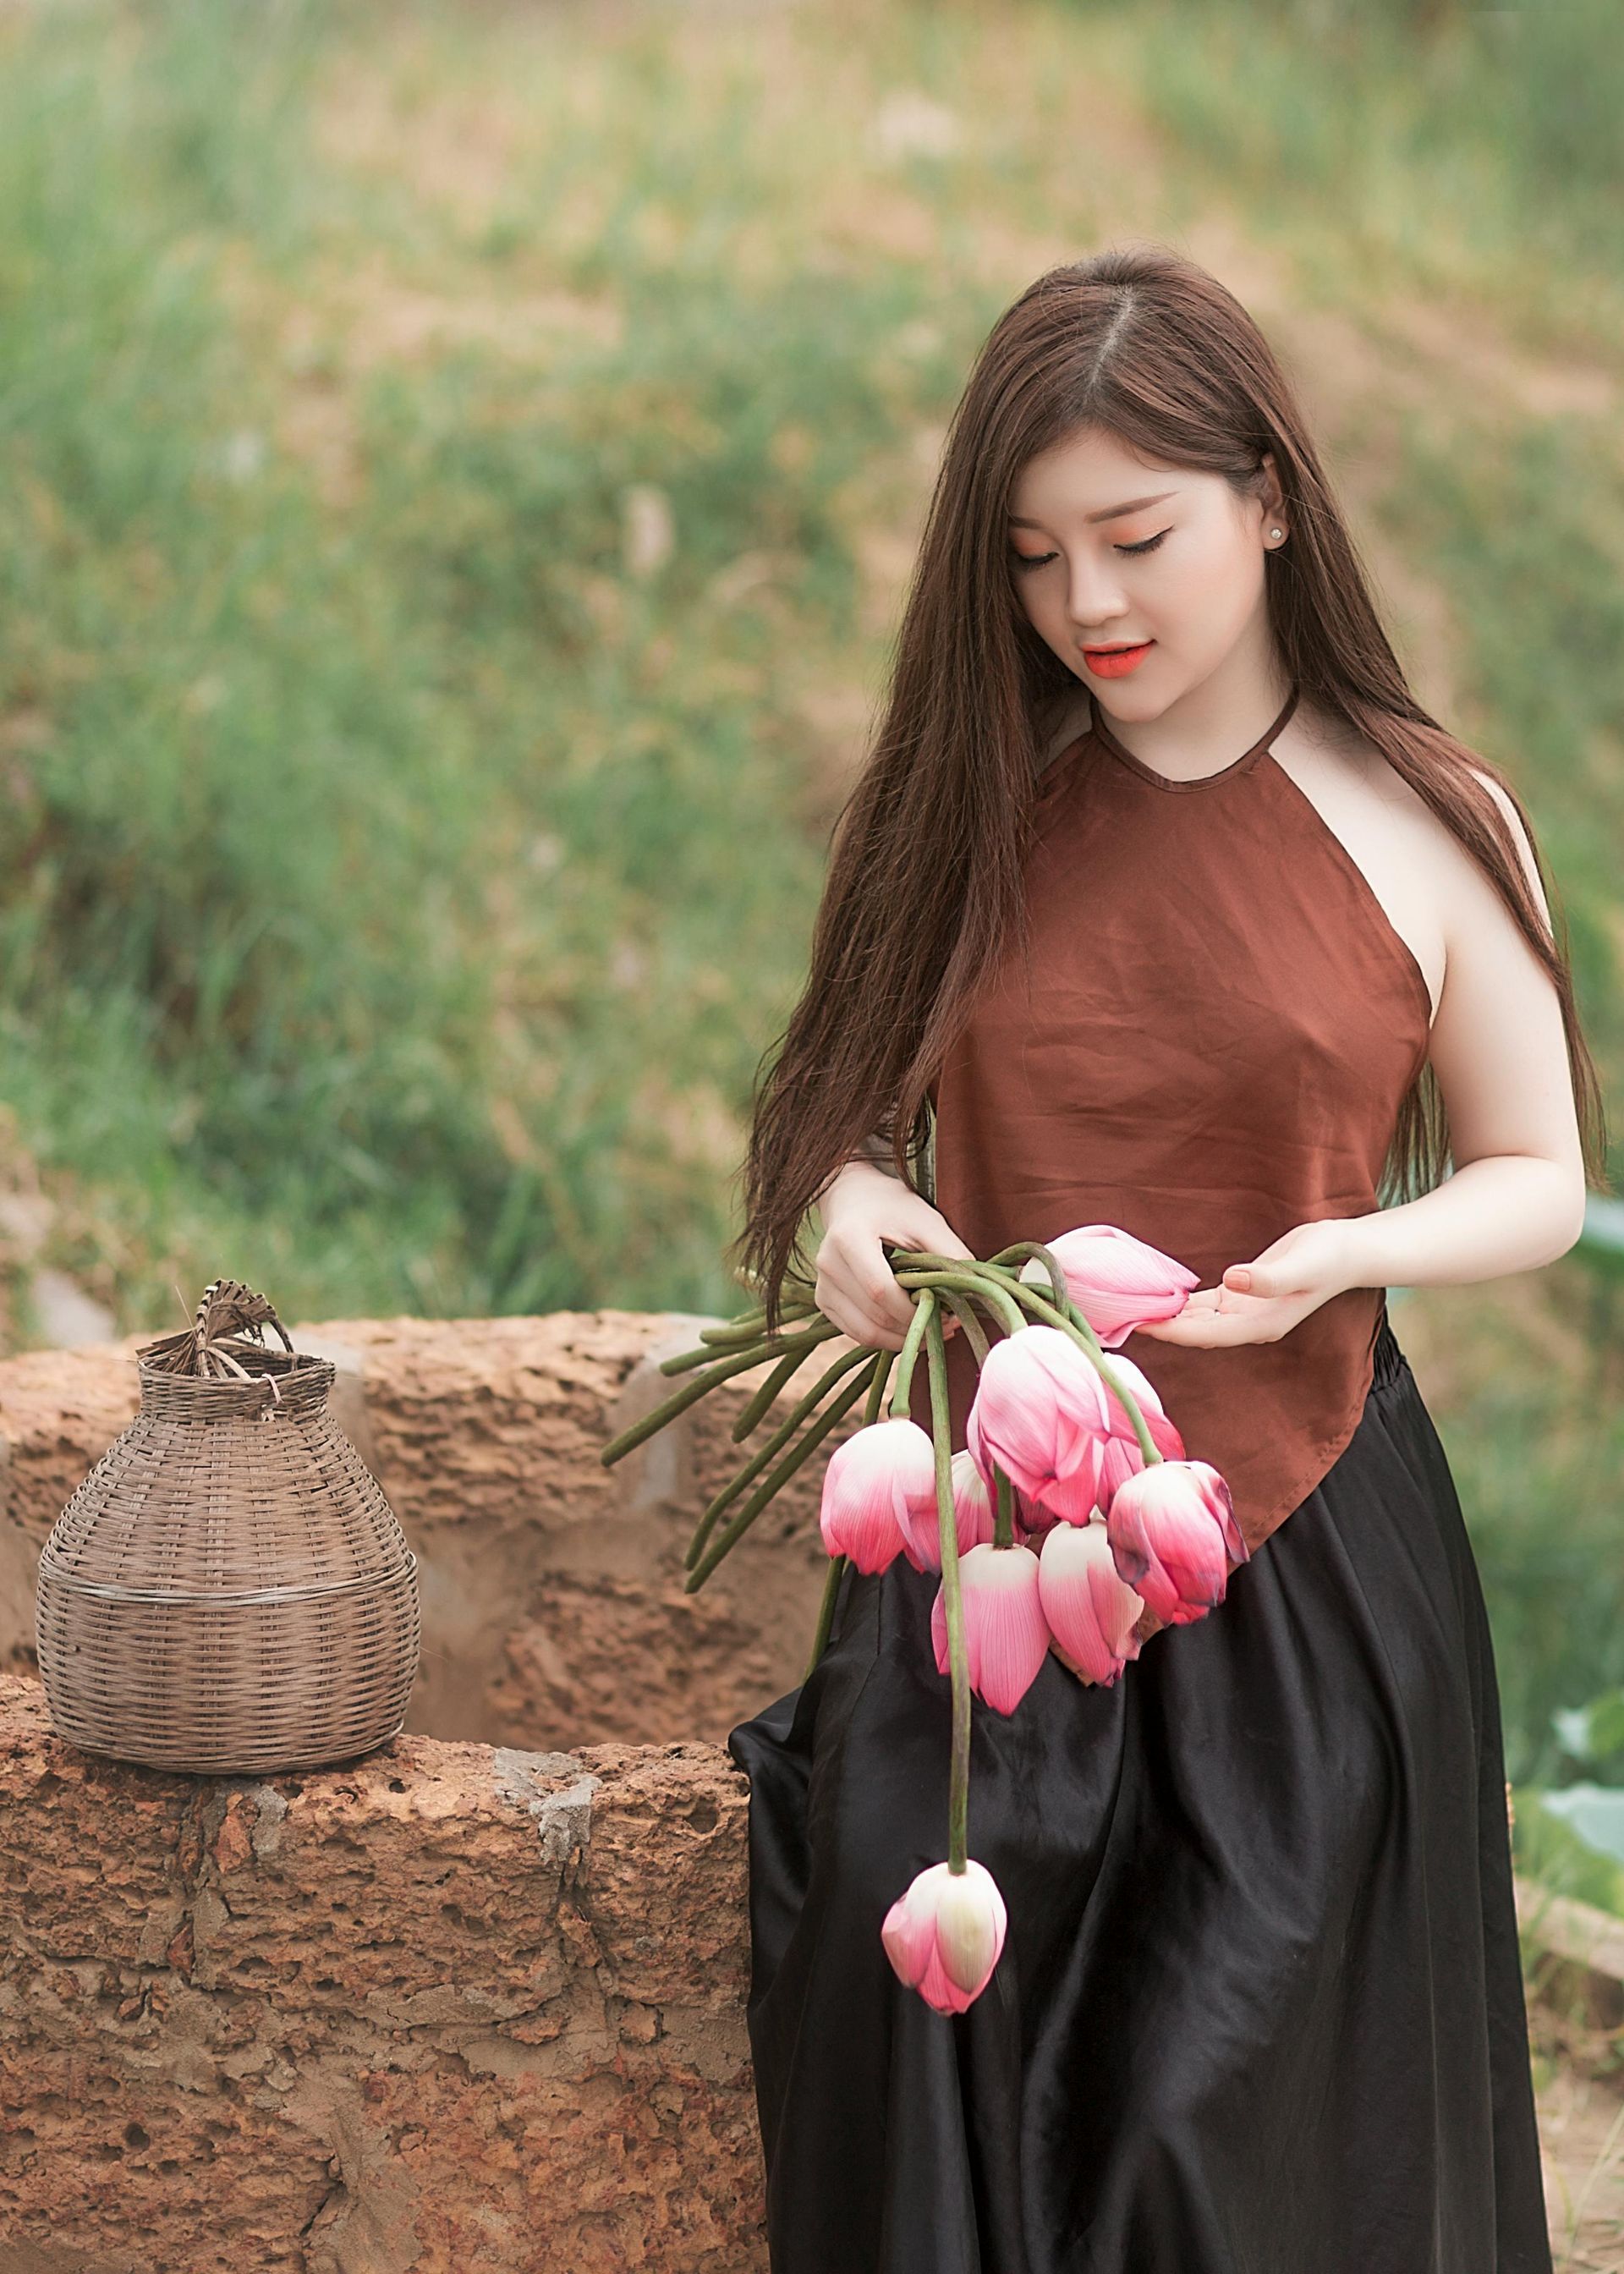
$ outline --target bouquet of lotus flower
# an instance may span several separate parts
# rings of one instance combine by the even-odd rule
[[[972,1700],[1011,1715],[1051,1653],[1080,1681],[1112,1684],[1140,1651],[1133,1629],[1147,1608],[1166,1625],[1192,1623],[1223,1600],[1229,1572],[1249,1555],[1223,1477],[1186,1450],[1144,1372],[1115,1352],[1134,1328],[1177,1316],[1198,1279],[1185,1266],[1114,1225],[1091,1224],[1046,1244],[1024,1240],[982,1261],[890,1246],[887,1258],[914,1312],[900,1352],[849,1347],[836,1358],[702,1513],[687,1553],[687,1592],[695,1591],[769,1502],[861,1397],[863,1423],[838,1445],[824,1470],[819,1526],[831,1560],[807,1674],[826,1645],[843,1569],[878,1573],[899,1555],[941,1576],[931,1621],[936,1670],[951,1683],[951,1743],[947,1859],[922,1871],[888,1910],[880,1931],[894,1971],[939,2012],[964,2012],[987,1985],[1004,1946],[1007,1913],[993,1876],[966,1852]],[[700,1346],[663,1361],[662,1372],[694,1378],[600,1451],[607,1466],[732,1376],[775,1361],[733,1425],[735,1442],[752,1435],[811,1352],[840,1332],[793,1277],[782,1288],[777,1331],[766,1332],[764,1307],[702,1331]],[[980,1368],[962,1452],[951,1450],[945,1335],[962,1329]],[[933,1427],[929,1434],[909,1417],[911,1382],[924,1352]]]

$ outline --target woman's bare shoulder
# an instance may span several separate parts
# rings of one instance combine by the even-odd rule
[[[1380,839],[1403,849],[1407,858],[1428,867],[1439,889],[1469,877],[1481,878],[1480,867],[1455,831],[1377,747],[1345,722],[1302,706],[1301,732],[1283,735],[1274,755],[1327,814],[1340,813],[1373,843]],[[1538,881],[1530,845],[1509,798],[1492,766],[1468,749],[1467,757],[1507,820],[1526,866]]]

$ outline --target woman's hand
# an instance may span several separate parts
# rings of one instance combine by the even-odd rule
[[[1133,1332],[1189,1346],[1207,1347],[1277,1341],[1333,1296],[1355,1284],[1353,1251],[1347,1220],[1329,1219],[1297,1225],[1270,1244],[1250,1263],[1228,1266],[1218,1287],[1192,1289],[1183,1310],[1172,1319],[1138,1327]]]
[[[914,1299],[898,1283],[882,1242],[959,1259],[972,1259],[973,1254],[936,1209],[899,1179],[867,1162],[849,1162],[826,1188],[819,1207],[826,1230],[816,1257],[815,1301],[842,1333],[861,1346],[900,1351],[914,1315]],[[951,1335],[959,1322],[950,1314],[943,1316],[944,1333]]]

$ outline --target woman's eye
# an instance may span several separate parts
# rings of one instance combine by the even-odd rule
[[[1142,555],[1155,550],[1171,531],[1165,530],[1147,539],[1134,544],[1116,546],[1114,549],[1122,554]],[[1027,555],[1016,551],[1013,554],[1015,565],[1021,571],[1038,568],[1059,557],[1056,552],[1051,551],[1040,555]]]

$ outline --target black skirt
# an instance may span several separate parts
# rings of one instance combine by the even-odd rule
[[[809,1679],[729,1733],[730,1755],[748,1777],[752,1977],[748,2014],[764,2157],[772,2274],[1551,2274],[1509,1853],[1497,1677],[1478,1575],[1444,1452],[1409,1366],[1384,1321],[1371,1391],[1354,1436],[1320,1485],[1230,1578],[1225,1600],[1199,1622],[1156,1632],[1113,1686],[1085,1686],[1051,1656],[1012,1716],[974,1700],[967,1848],[993,1873],[1008,1906],[1007,1939],[989,1985],[964,2015],[938,2014],[892,1973],[880,1939],[883,1913],[919,1870],[946,1856],[951,1692],[932,1658],[929,1614],[940,1580],[898,1558],[881,1575],[844,1574],[830,1645]]]

